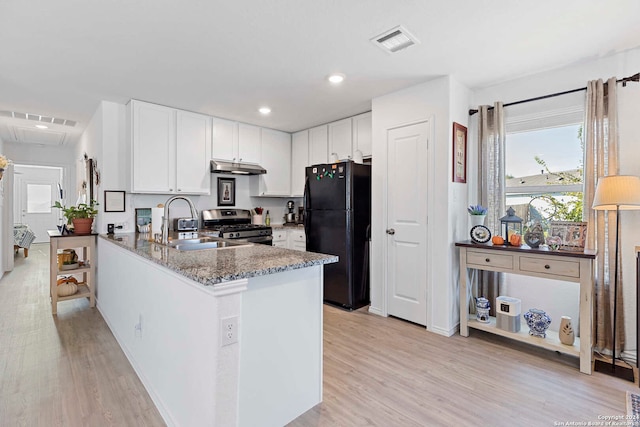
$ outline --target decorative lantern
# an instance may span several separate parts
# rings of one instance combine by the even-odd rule
[[[508,244],[510,240],[511,235],[516,234],[522,235],[523,219],[515,215],[515,210],[510,206],[507,211],[507,215],[501,218],[500,219],[502,234],[506,244]]]

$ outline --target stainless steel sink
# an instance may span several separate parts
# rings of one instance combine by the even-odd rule
[[[198,237],[200,238],[182,239],[174,239],[169,241],[169,246],[180,251],[188,251],[210,249],[220,249],[234,247],[251,246],[251,243],[243,242],[234,242],[217,238],[209,237]]]

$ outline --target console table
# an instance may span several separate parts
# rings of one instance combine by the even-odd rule
[[[460,334],[465,337],[469,335],[469,328],[474,328],[554,351],[580,357],[580,371],[586,374],[592,374],[592,322],[594,278],[593,263],[596,257],[596,251],[575,252],[571,251],[551,251],[545,248],[535,249],[527,247],[497,246],[490,244],[478,244],[468,241],[456,243],[460,254]],[[579,320],[580,338],[576,337],[574,345],[570,346],[560,343],[557,332],[547,331],[547,338],[531,337],[525,323],[520,332],[514,333],[496,327],[496,319],[492,316],[489,323],[478,322],[474,315],[469,315],[469,307],[467,273],[468,268],[538,277],[580,283]],[[490,302],[495,306],[495,301]]]

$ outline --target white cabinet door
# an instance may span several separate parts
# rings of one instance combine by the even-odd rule
[[[352,158],[352,121],[350,117],[339,121],[333,122],[328,125],[329,157],[330,159],[332,154],[336,154],[339,160],[346,160]]]
[[[328,125],[324,125],[309,129],[309,165],[322,164],[327,163],[328,159]]]
[[[295,197],[302,197],[304,192],[305,178],[305,170],[306,166],[310,165],[309,160],[309,131],[305,130],[293,134],[292,139],[291,150],[292,154],[291,159],[291,195]]]
[[[362,152],[363,157],[371,157],[372,153],[372,113],[368,112],[354,117],[352,118],[353,138],[353,151],[358,150]]]
[[[216,118],[212,118],[212,158],[235,162],[238,155],[238,124],[232,121]]]
[[[287,230],[283,229],[274,229],[272,234],[273,242],[272,240],[272,245],[276,247],[287,248],[288,246],[288,240],[287,236],[288,236]]]
[[[291,192],[291,136],[289,133],[267,129],[262,129],[262,138],[261,145],[262,149],[261,160],[261,166],[265,168],[268,173],[258,176],[259,189],[256,195],[261,196],[289,196]]]
[[[133,100],[130,105],[132,117],[132,173],[131,192],[136,193],[169,193],[175,191],[175,109]]]
[[[259,164],[261,161],[261,128],[256,126],[240,123],[238,126],[238,162]]]
[[[205,115],[183,111],[177,111],[176,165],[176,189],[178,193],[187,194],[210,194],[211,175],[209,169],[211,138],[211,117]]]
[[[306,239],[304,230],[300,229],[289,229],[288,232],[288,248],[293,250],[306,251]]]

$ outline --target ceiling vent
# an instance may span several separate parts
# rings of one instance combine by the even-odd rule
[[[371,42],[387,52],[394,53],[419,43],[419,41],[402,26],[397,26],[371,39]]]
[[[0,117],[22,119],[41,122],[43,123],[63,125],[66,126],[75,127],[77,123],[76,121],[39,115],[36,114],[7,111],[0,111]]]

